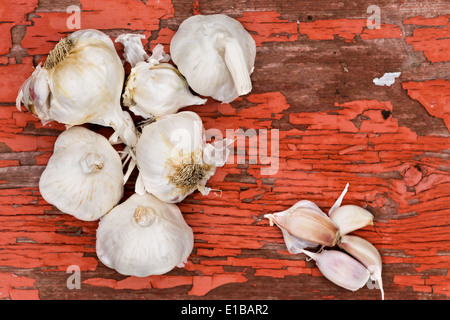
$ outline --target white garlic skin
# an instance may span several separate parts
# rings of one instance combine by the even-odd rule
[[[253,71],[256,52],[256,45],[254,40],[251,36],[237,20],[223,14],[215,14],[211,15],[197,15],[189,17],[181,23],[170,44],[170,54],[178,69],[185,78],[192,89],[200,95],[209,96],[226,104],[234,100],[239,96],[246,94],[251,91],[250,75]]]
[[[165,203],[150,194],[141,195],[133,194],[129,199],[117,206],[100,220],[97,231],[96,249],[97,255],[102,263],[122,274],[141,277],[164,274],[176,267],[182,267],[187,260],[192,251],[194,243],[193,232],[186,222],[179,208],[174,204]]]
[[[167,63],[161,63],[154,66],[146,62],[138,62],[129,75],[123,96],[123,103],[135,114],[147,118],[157,117],[175,113],[181,108],[193,105],[200,105],[205,104],[207,100],[193,95],[189,90],[188,84],[179,72],[171,65]]]
[[[178,113],[164,116],[143,128],[142,133],[136,147],[136,160],[139,171],[138,179],[136,185],[136,193],[141,194],[147,192],[152,194],[161,200],[170,203],[176,203],[181,201],[188,195],[198,189],[202,191],[207,181],[214,173],[216,169],[213,165],[205,165],[206,169],[203,178],[192,185],[191,189],[181,189],[171,182],[170,178],[175,174],[177,169],[186,163],[203,165],[203,152],[205,145],[205,134],[202,122],[200,118],[196,113],[189,111],[183,111]]]
[[[119,102],[124,79],[124,68],[110,38],[98,30],[79,30],[67,36],[73,41],[73,49],[66,58],[53,68],[48,70],[49,76],[49,86],[52,94],[50,99],[51,109],[51,116],[57,121],[65,124],[76,125],[91,122],[100,122],[106,113],[110,112],[111,105],[115,105]]]
[[[72,215],[80,220],[89,221],[97,220],[115,206],[122,198],[124,190],[122,165],[120,156],[104,136],[82,127],[75,126],[61,133],[56,140],[53,153],[47,165],[40,178],[39,185],[40,192],[44,199],[64,213]]]
[[[47,69],[43,69],[40,63],[29,78],[24,82],[19,91],[16,101],[16,105],[19,110],[22,102],[26,108],[39,118],[44,125],[53,120],[50,114],[49,105],[49,101],[50,89],[48,83],[48,78]]]

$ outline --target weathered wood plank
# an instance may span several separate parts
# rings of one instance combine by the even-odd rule
[[[269,130],[269,141],[274,129],[279,130],[279,163],[263,164],[260,158],[250,162],[261,151],[250,147],[246,139],[244,163],[226,163],[207,183],[222,193],[205,196],[195,192],[179,205],[195,235],[195,248],[185,268],[177,268],[165,275],[140,278],[123,276],[99,263],[95,251],[96,222],[84,222],[62,213],[44,200],[38,190],[39,178],[52,153],[54,141],[65,126],[54,122],[44,126],[29,113],[15,109],[15,101],[19,87],[59,39],[70,32],[66,23],[72,1],[16,1],[0,3],[0,299],[380,299],[380,292],[365,286],[356,293],[337,287],[323,277],[313,263],[301,255],[291,255],[286,250],[280,230],[270,226],[263,214],[284,210],[301,199],[314,200],[326,213],[347,184],[351,184],[343,203],[360,205],[374,214],[375,224],[355,232],[373,243],[382,255],[386,299],[449,299],[450,235],[450,77],[449,27],[450,13],[449,1],[377,1],[381,16],[381,29],[368,29],[367,24],[369,1],[277,1],[251,0],[242,2],[178,0],[168,1],[103,1],[81,0],[76,3],[81,9],[81,27],[101,29],[113,38],[126,31],[146,35],[145,45],[149,50],[161,42],[169,52],[171,38],[182,21],[193,14],[225,13],[239,20],[253,36],[258,46],[252,93],[229,104],[222,104],[208,98],[207,105],[185,108],[199,113],[207,129],[216,129],[226,136],[230,130]],[[81,289],[68,289],[66,269],[75,264],[81,269]],[[378,86],[372,81],[387,72],[402,72],[392,86]],[[135,171],[126,185],[125,199],[133,193],[136,176]],[[88,126],[108,137],[110,129],[96,126]],[[262,169],[276,165],[275,174],[267,175]]]

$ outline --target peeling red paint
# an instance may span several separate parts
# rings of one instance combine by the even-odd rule
[[[403,23],[408,23],[430,26],[428,27],[418,28],[414,29],[412,36],[406,37],[406,42],[412,45],[415,51],[423,51],[426,58],[432,63],[436,62],[449,61],[450,53],[450,24],[448,16],[445,17],[441,16],[433,19],[410,19]],[[442,25],[437,26],[439,22]]]
[[[265,42],[279,42],[294,41],[298,39],[297,22],[289,22],[288,20],[280,19],[280,14],[274,11],[268,11],[264,12],[244,12],[242,16],[237,19],[251,34],[255,41],[257,46],[261,46]]]
[[[212,290],[220,286],[231,283],[243,283],[248,281],[243,275],[231,273],[232,274],[223,273],[225,274],[214,274],[211,276],[194,276],[192,289],[188,293],[188,295],[201,296],[205,295]]]
[[[37,0],[32,1],[14,0],[12,1],[4,2],[0,3],[0,55],[7,54],[12,46],[11,32],[11,28],[17,25],[29,25],[31,24],[27,19],[26,13],[33,12],[38,2]],[[12,6],[16,10],[10,10]]]
[[[128,289],[135,290],[155,288],[162,289],[177,287],[178,286],[191,285],[192,281],[191,277],[175,276],[151,276],[143,278],[133,277],[128,277],[122,280],[105,279],[99,278],[95,278],[87,279],[81,283],[95,286],[108,287],[119,290]]]
[[[442,119],[449,130],[450,130],[450,81],[442,79],[433,80],[422,82],[414,82],[410,81],[402,83],[403,89],[407,90],[408,94],[411,98],[419,101],[426,109],[429,114]],[[450,55],[446,58],[450,60]]]
[[[117,1],[109,3],[105,6],[103,3],[94,0],[80,0],[80,27],[83,29],[93,28],[102,30],[117,29],[145,30],[144,34],[148,39],[153,31],[158,30],[159,26],[159,22],[162,17],[169,18],[174,14],[173,7],[170,1],[145,2],[137,1],[128,2],[126,1]],[[67,19],[72,15],[65,12],[40,12],[38,17],[32,19],[33,25],[28,28],[25,36],[22,42],[22,46],[32,55],[46,55],[63,36],[68,32],[73,32],[67,26]],[[130,20],[122,14],[125,12],[134,18]],[[101,26],[98,25],[101,20]]]
[[[333,20],[319,20],[312,22],[301,22],[299,25],[299,32],[308,36],[309,39],[314,40],[333,40],[335,36],[342,38],[349,43],[356,35],[360,35],[363,40],[387,38],[402,38],[402,33],[399,26],[390,24],[381,24],[379,29],[369,29],[367,26],[367,19],[339,19]]]
[[[448,25],[450,19],[450,15],[445,15],[447,16],[440,16],[429,18],[424,18],[423,16],[419,16],[410,18],[403,21],[403,24],[407,25],[408,24],[424,26],[441,26]]]
[[[23,300],[39,300],[38,290],[32,289],[36,281],[30,278],[22,276],[18,276],[12,273],[0,273],[0,299]]]

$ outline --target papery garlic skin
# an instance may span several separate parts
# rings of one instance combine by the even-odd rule
[[[151,193],[161,200],[170,203],[180,202],[188,195],[197,190],[206,195],[210,191],[205,185],[209,178],[214,174],[220,163],[206,161],[204,155],[206,143],[205,133],[201,119],[196,113],[189,111],[183,111],[178,113],[164,116],[144,127],[140,138],[136,146],[136,160],[139,171],[135,189],[138,194]]]
[[[50,53],[42,68],[37,68],[35,73],[24,83],[19,92],[16,104],[20,110],[21,103],[41,119],[44,124],[53,120],[71,126],[89,123],[112,127],[126,144],[134,146],[137,141],[135,127],[127,121],[121,108],[120,101],[124,78],[124,68],[112,41],[106,34],[94,29],[77,30],[61,40]]]
[[[373,225],[373,215],[367,210],[355,205],[346,205],[336,208],[329,216],[335,225],[339,227],[340,232],[342,236],[369,225]]]
[[[180,109],[188,106],[205,104],[207,100],[194,95],[189,91],[189,87],[183,76],[171,64],[167,63],[170,59],[169,55],[165,54],[163,46],[159,43],[153,50],[153,54],[149,57],[146,52],[141,41],[146,36],[133,34],[122,34],[115,41],[124,44],[124,55],[126,59],[132,67],[130,74],[127,80],[123,97],[123,104],[129,108],[134,114],[147,118],[152,118],[175,113]]]
[[[381,256],[376,248],[368,241],[358,236],[352,235],[346,235],[342,236],[338,244],[339,247],[344,250],[352,256],[359,261],[367,268],[370,273],[372,278],[376,281],[381,291],[382,295],[382,300],[384,300],[384,294],[382,278],[382,260]]]
[[[41,64],[39,64],[31,75],[20,88],[16,101],[16,105],[19,110],[22,102],[26,108],[41,120],[44,125],[53,120],[51,117],[49,109],[49,101],[50,89],[48,85],[48,75],[46,70],[42,68]]]
[[[290,208],[284,211],[271,214],[266,214],[264,217],[270,220],[271,224],[274,223],[282,230],[284,239],[287,247],[290,253],[297,253],[302,252],[302,248],[315,247],[319,245],[326,246],[334,246],[339,239],[340,235],[338,228],[333,223],[327,215],[321,211],[317,205],[310,201],[303,200],[298,202]]]
[[[72,215],[80,220],[89,221],[97,220],[111,210],[121,199],[124,191],[122,165],[120,156],[104,136],[89,130],[83,127],[75,126],[61,133],[56,140],[53,153],[47,165],[40,178],[39,185],[40,192],[44,199],[64,213]]]
[[[141,195],[133,194],[130,198],[113,209],[100,220],[97,231],[96,250],[97,255],[102,263],[122,274],[141,277],[164,274],[177,267],[183,267],[192,251],[194,244],[193,232],[186,222],[179,208],[174,204],[165,203],[150,194]]]
[[[339,286],[351,291],[356,291],[365,285],[369,279],[370,275],[369,271],[359,262],[347,254],[336,250],[323,250],[317,253],[311,252],[304,249],[302,252],[316,261],[317,266],[324,277]]]
[[[188,18],[182,22],[171,41],[170,48],[170,54],[179,71],[186,78],[189,85],[194,91],[203,96],[210,96],[224,103],[228,103],[234,100],[239,96],[249,93],[252,88],[250,76],[253,71],[256,53],[256,44],[251,36],[237,20],[223,14],[215,14],[211,15],[196,15]]]

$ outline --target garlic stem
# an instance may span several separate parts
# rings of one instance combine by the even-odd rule
[[[301,250],[301,253],[303,253],[315,261],[318,261],[319,259],[319,255],[320,254],[316,253],[306,250]]]
[[[95,173],[103,169],[104,165],[103,161],[100,156],[96,153],[86,153],[80,160],[80,164],[83,172],[87,174],[94,173]]]
[[[134,216],[134,220],[139,226],[143,227],[147,227],[151,225],[154,222],[156,218],[156,214],[153,208],[150,207],[138,206],[135,211]]]
[[[225,62],[231,75],[234,82],[235,88],[239,95],[245,95],[251,91],[252,87],[250,76],[243,51],[237,39],[228,37],[224,39],[225,43],[225,55],[224,53]]]

